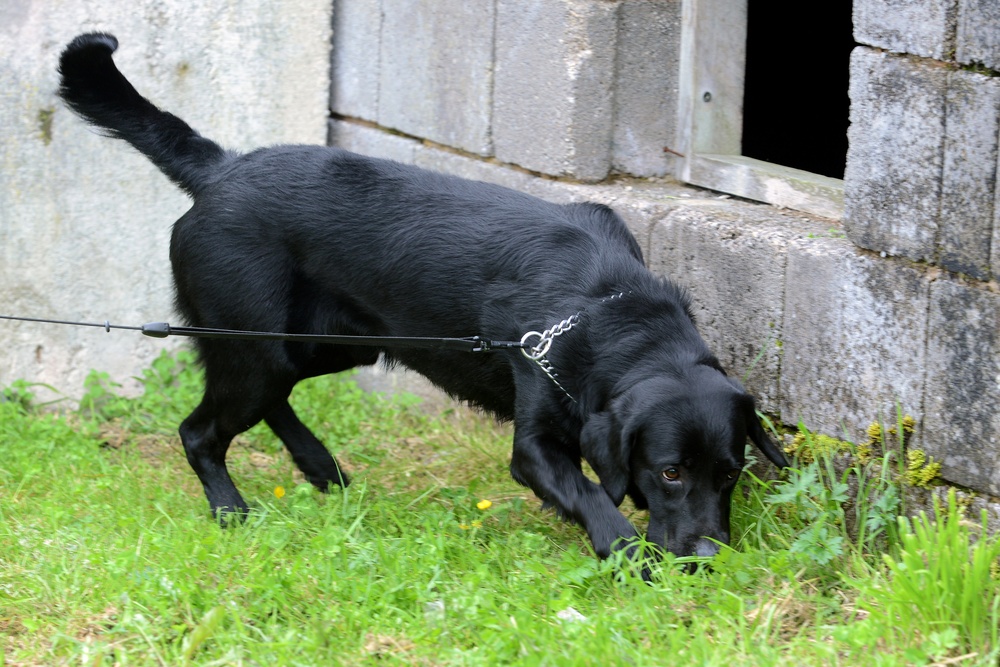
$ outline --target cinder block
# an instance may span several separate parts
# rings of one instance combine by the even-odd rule
[[[496,158],[547,174],[573,176],[582,180],[600,180],[608,174],[611,163],[614,70],[619,3],[605,0],[499,0],[497,8],[496,64],[494,96],[493,135]]]
[[[379,83],[379,57],[381,40],[382,10],[382,0],[334,0],[331,70],[331,109],[338,114],[373,121],[377,120]]]
[[[613,140],[613,168],[617,171],[642,176],[661,176],[675,171],[673,156],[662,149],[675,143],[679,80],[680,22],[681,2],[650,2],[646,0],[627,0],[621,5],[619,26],[615,84]]]
[[[380,55],[378,124],[440,143],[483,155],[491,155],[490,123],[492,107],[495,0],[382,0],[383,14]]]
[[[855,0],[853,4],[853,16],[854,36],[857,42],[901,53],[906,53],[943,60],[949,59],[955,47],[955,37],[957,17],[956,0]],[[994,0],[980,0],[985,3]]]
[[[1000,295],[947,280],[937,280],[932,287],[930,303],[924,426],[925,435],[923,447],[927,453],[942,462],[942,473],[946,480],[1000,496],[1000,461],[997,456],[1000,446],[1000,412],[996,409],[1000,398]]]
[[[693,297],[696,322],[709,347],[732,376],[741,379],[758,400],[758,408],[775,414],[779,408],[779,374],[782,353],[785,268],[788,244],[802,234],[799,222],[784,219],[770,209],[763,209],[764,216],[754,215],[754,208],[718,203],[713,206],[678,205],[657,222],[652,232],[649,259],[651,269],[686,287]]]
[[[958,14],[957,42],[956,57],[959,62],[966,64],[981,64],[994,70],[1000,70],[1000,4],[995,0],[960,0]]]
[[[421,145],[418,141],[390,133],[380,129],[357,123],[338,120],[329,121],[328,144],[364,155],[410,164],[414,162],[417,149]]]
[[[849,147],[846,166],[844,227],[850,239],[862,247],[931,262],[936,258],[935,240],[938,226],[945,122],[945,102],[948,73],[944,67],[859,47],[852,52],[851,62]]]
[[[965,71],[952,71],[949,75],[946,103],[946,122],[942,182],[939,242],[940,247],[939,264],[950,270],[965,273],[980,279],[988,279],[990,274],[990,255],[994,224],[998,153],[998,137],[1000,133],[1000,79]]]
[[[872,254],[857,250],[843,239],[817,238],[799,241],[788,253],[781,376],[781,421],[793,424],[802,420],[808,428],[831,434],[845,434],[852,439],[862,437],[868,424],[875,419],[894,420],[899,408],[918,419],[921,415],[929,283],[923,273],[901,262],[884,260]]]

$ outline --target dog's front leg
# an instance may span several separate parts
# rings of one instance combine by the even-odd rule
[[[564,516],[585,527],[598,557],[606,558],[616,549],[634,550],[633,541],[639,535],[634,527],[621,513],[601,486],[588,479],[581,470],[578,456],[575,461],[570,451],[554,437],[533,433],[533,429],[516,427],[510,470],[515,480],[531,489],[544,502],[553,506]]]

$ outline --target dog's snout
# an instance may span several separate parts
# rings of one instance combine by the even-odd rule
[[[700,557],[710,557],[715,555],[719,552],[720,548],[718,543],[712,540],[703,537],[698,539],[695,546],[693,555]]]

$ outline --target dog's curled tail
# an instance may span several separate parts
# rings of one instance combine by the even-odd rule
[[[214,142],[200,135],[181,119],[159,109],[139,94],[115,66],[112,55],[119,45],[115,36],[104,33],[89,33],[77,36],[61,54],[59,68],[61,78],[59,94],[69,107],[88,122],[107,131],[108,135],[125,140],[146,156],[177,185],[193,196],[210,182],[219,164],[229,158],[230,154]]]

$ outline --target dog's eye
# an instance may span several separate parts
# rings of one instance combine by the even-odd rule
[[[676,468],[672,467],[666,469],[661,472],[661,476],[668,481],[677,481],[680,477],[680,471]]]
[[[730,470],[727,474],[727,480],[732,481],[736,479],[741,473],[741,468],[735,468]]]

